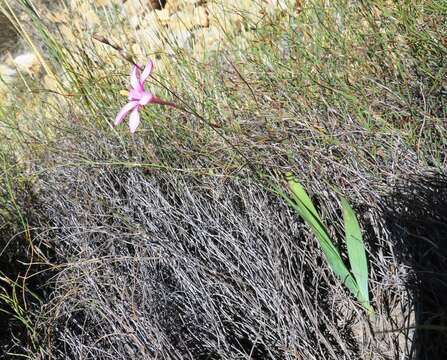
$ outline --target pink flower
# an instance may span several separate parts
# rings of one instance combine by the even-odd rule
[[[140,122],[140,117],[139,110],[144,106],[150,104],[154,104],[167,105],[175,107],[175,104],[163,100],[158,98],[154,95],[144,89],[144,83],[145,81],[151,73],[153,68],[153,63],[150,59],[141,74],[141,69],[138,65],[134,65],[131,72],[131,88],[128,95],[129,101],[119,112],[116,117],[114,122],[114,126],[119,125],[130,112],[129,125],[131,133],[135,132]]]

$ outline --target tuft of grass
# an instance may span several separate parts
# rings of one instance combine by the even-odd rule
[[[221,166],[234,163],[231,167],[245,166],[248,161],[261,167],[303,171],[298,165],[302,156],[312,156],[315,162],[321,162],[329,151],[336,155],[336,162],[346,157],[345,166],[349,168],[368,168],[378,180],[386,177],[391,163],[399,174],[399,167],[405,160],[413,169],[422,164],[442,169],[445,164],[445,96],[442,97],[445,48],[442,44],[442,27],[428,27],[416,32],[417,24],[434,15],[434,9],[445,15],[440,1],[426,5],[415,5],[415,16],[409,17],[407,7],[387,3],[375,4],[366,2],[350,4],[340,1],[324,7],[323,2],[315,1],[304,5],[298,14],[289,13],[266,16],[248,36],[249,48],[245,51],[238,47],[239,37],[227,38],[227,49],[209,57],[205,62],[198,62],[184,50],[169,47],[169,51],[157,55],[153,91],[176,102],[207,119],[206,124],[194,115],[155,107],[144,111],[142,129],[138,136],[146,145],[157,150],[155,159],[169,163],[187,164],[197,160],[210,161]],[[105,129],[105,136],[116,136],[128,142],[124,125],[115,133],[110,133],[109,126],[116,112],[125,100],[119,96],[120,90],[126,89],[129,66],[114,49],[108,49],[88,36],[79,38],[79,44],[67,44],[50,31],[41,20],[35,18],[36,25],[49,49],[49,55],[65,88],[51,101],[58,106],[62,104],[74,113],[69,115],[89,127]],[[437,42],[437,46],[421,49],[421,33]],[[400,146],[407,154],[403,159],[395,158],[395,146]],[[229,147],[216,133],[218,129],[233,146]],[[427,63],[431,64],[432,78],[425,76]],[[48,127],[61,127],[48,120]],[[235,146],[243,153],[242,157],[233,150]],[[130,49],[118,41],[129,54]],[[255,24],[246,23],[247,29]],[[164,72],[157,71],[162,65]],[[64,123],[70,126],[73,120]]]

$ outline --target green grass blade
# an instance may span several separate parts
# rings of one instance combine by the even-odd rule
[[[292,193],[292,196],[294,200],[298,202],[302,202],[303,204],[312,214],[319,222],[322,226],[324,226],[322,223],[318,213],[311,200],[301,184],[296,181],[291,175],[288,175],[287,179],[288,181],[288,185]]]
[[[293,201],[284,194],[283,195],[289,205],[293,207],[311,229],[318,241],[328,263],[330,268],[351,292],[358,299],[359,289],[355,280],[350,272],[345,265],[337,249],[333,243],[325,226],[323,223],[310,198],[302,186],[294,179],[289,176],[288,180],[288,184],[291,191]]]
[[[360,227],[354,212],[348,202],[342,197],[341,202],[343,212],[344,224],[348,256],[352,273],[357,283],[359,290],[358,300],[368,309],[370,306],[369,302],[368,283],[368,268],[365,247],[363,241]]]

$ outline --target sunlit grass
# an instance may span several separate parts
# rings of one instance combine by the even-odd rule
[[[245,30],[249,48],[240,48],[241,38],[226,34],[226,49],[209,57],[204,61],[199,61],[186,49],[178,48],[165,37],[165,53],[145,54],[156,59],[152,90],[161,96],[183,104],[215,125],[213,129],[181,112],[155,108],[145,111],[140,139],[156,146],[195,141],[202,150],[219,141],[214,129],[220,129],[235,146],[244,146],[254,162],[270,162],[269,153],[251,151],[249,147],[268,147],[287,133],[283,119],[287,118],[288,126],[308,132],[322,147],[334,144],[349,146],[339,135],[359,131],[367,140],[363,147],[350,148],[357,153],[358,161],[369,161],[367,154],[388,154],[386,148],[398,138],[415,151],[422,160],[440,167],[444,160],[442,149],[445,136],[442,109],[442,98],[430,96],[441,84],[444,72],[440,63],[446,48],[439,44],[422,51],[419,44],[421,36],[441,36],[441,28],[430,28],[425,32],[415,32],[415,24],[436,9],[442,13],[442,5],[435,2],[430,6],[415,4],[415,16],[409,17],[407,8],[387,3],[376,4],[335,2],[328,7],[317,1],[306,4],[299,12],[267,15],[255,24],[244,24],[247,29],[256,25],[256,31]],[[50,102],[56,106],[74,110],[72,115],[57,127],[71,124],[74,119],[97,128],[108,129],[115,114],[125,100],[119,92],[126,88],[130,64],[114,49],[93,39],[93,33],[80,36],[77,45],[66,42],[36,18],[35,23],[48,49],[47,60],[58,72],[60,91]],[[145,63],[146,57],[137,57],[124,38],[132,35],[123,30],[123,39],[111,39],[136,62]],[[127,26],[111,9],[100,11],[103,21],[112,28]],[[418,80],[427,63],[437,67],[425,83]],[[142,38],[129,42],[145,46]],[[118,129],[114,136],[127,136],[125,132]],[[47,118],[48,128],[52,128],[51,119]],[[188,121],[178,121],[186,115]]]

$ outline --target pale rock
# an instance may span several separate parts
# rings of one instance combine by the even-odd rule
[[[2,64],[0,64],[0,76],[3,76],[12,77],[16,75],[16,70],[13,69],[6,65]]]
[[[98,16],[93,9],[89,9],[91,10],[85,12],[83,15],[83,16],[87,23],[89,27],[92,27],[100,24],[100,20]]]
[[[157,10],[147,13],[143,16],[139,16],[137,20],[138,20],[137,24],[140,29],[152,28],[157,29],[161,29],[169,23],[170,14],[167,10],[163,9],[161,10]]]
[[[123,1],[123,0],[71,0],[69,3],[70,7],[75,10],[80,8],[84,6],[95,7],[107,6],[114,5],[118,5],[124,2]]]
[[[13,69],[6,65],[2,64],[0,64],[0,74],[1,82],[8,83],[9,83],[13,82],[17,73],[16,70]]]
[[[4,65],[5,65],[11,68],[16,68],[16,66],[14,62],[14,58],[10,52],[9,51],[6,55],[6,57],[4,59]]]
[[[89,27],[93,27],[100,24],[100,20],[96,12],[96,8],[91,0],[71,0],[70,4],[72,11],[68,14],[69,18],[69,24],[76,20],[79,24],[80,19],[84,21],[82,22]]]
[[[90,3],[88,2],[82,2],[76,9],[76,10],[82,17],[87,23],[88,27],[93,27],[94,25],[98,25],[100,24],[100,20],[94,9]]]
[[[209,25],[208,14],[206,8],[202,6],[193,8],[189,11],[179,11],[172,15],[170,19],[169,26],[173,31],[180,30],[189,30],[200,27],[208,27]]]
[[[94,0],[94,4],[99,7],[104,6],[108,6],[111,2],[111,0]]]
[[[103,7],[107,6],[120,4],[120,1],[122,0],[93,0],[94,4],[99,7]]]
[[[193,52],[198,56],[206,57],[209,54],[218,50],[223,44],[224,36],[222,32],[217,26],[211,26],[207,28],[201,28],[194,31],[194,47]]]
[[[53,23],[57,24],[64,23],[68,23],[68,15],[66,12],[62,11],[55,11],[53,12],[49,12],[46,16],[47,19]]]
[[[210,3],[207,7],[209,22],[211,26],[216,26],[225,30],[226,31],[232,31],[239,30],[242,26],[242,22],[245,21],[246,22],[248,17],[251,19],[253,15],[253,12],[246,9],[241,10],[240,7],[233,4],[227,5],[229,4],[224,5],[221,3]]]
[[[91,0],[71,0],[72,8],[76,8],[78,7],[86,4],[90,4],[91,2]]]
[[[71,0],[69,3],[70,7],[73,9],[74,9],[78,6],[84,2],[84,0]]]
[[[151,11],[151,12],[147,14],[142,18],[141,17],[139,29],[137,33],[141,32],[141,30],[145,31],[148,28],[157,27],[162,25],[160,24],[156,14],[158,12],[156,11]]]
[[[165,7],[167,9],[172,13],[180,10],[184,10],[198,6],[202,3],[203,3],[203,0],[167,0]]]
[[[160,8],[159,4],[157,0],[128,0],[123,3],[123,9],[125,13],[126,14],[131,17],[139,16],[143,16],[145,12],[156,10],[160,10]]]
[[[73,32],[73,31],[69,26],[65,25],[61,25],[59,28],[59,30],[61,33],[64,39],[67,43],[75,43],[77,39]]]
[[[142,28],[151,24],[152,21],[163,22],[169,18],[170,12],[165,9],[160,9],[154,8],[145,0],[128,0],[124,5],[123,10],[132,28]]]
[[[159,10],[155,10],[152,14],[154,14],[154,16],[157,22],[163,25],[165,25],[169,23],[171,18],[171,12],[167,9],[163,9]]]
[[[123,16],[124,14],[127,18],[131,27],[136,28],[139,24],[139,18],[143,15],[142,12],[142,6],[140,0],[128,0],[122,5]]]
[[[168,52],[166,53],[170,53],[174,52],[172,50],[176,48],[184,48],[184,49],[188,48],[188,45],[189,41],[192,37],[192,32],[187,30],[183,30],[179,29],[180,30],[173,30],[169,31],[166,33],[166,37],[168,41],[168,44],[164,44],[164,49]]]
[[[31,17],[27,13],[23,13],[19,15],[19,18],[22,23],[27,23],[31,21]]]
[[[8,86],[3,83],[0,80],[0,106],[5,105],[9,103],[9,91]]]
[[[265,6],[260,1],[248,0],[228,0],[222,1],[219,0],[210,2],[207,6],[210,8],[213,7],[219,7],[224,10],[227,14],[236,13],[243,15],[252,13],[253,14],[259,14],[260,10]]]
[[[45,75],[45,76],[43,79],[43,83],[46,89],[53,91],[58,91],[59,89],[59,82],[53,77],[49,75]]]
[[[151,52],[157,52],[163,50],[164,45],[163,38],[160,34],[160,28],[156,23],[142,29],[137,32],[138,40],[143,43],[145,48],[150,49]]]
[[[192,34],[188,27],[183,25],[182,20],[184,19],[178,14],[173,14],[171,17],[169,10],[165,9],[160,10],[156,10],[147,15],[143,21],[148,25],[137,32],[137,38],[147,44],[147,48],[154,52],[162,51],[172,53],[174,48],[185,48],[188,46],[188,42],[191,38]],[[199,9],[195,14],[200,14],[201,10]]]
[[[141,45],[139,44],[134,44],[131,46],[132,52],[132,53],[137,59],[145,57],[145,54],[143,50]]]
[[[160,52],[172,55],[175,51],[175,49],[181,48],[185,49],[189,47],[189,44],[192,37],[192,32],[187,30],[158,29],[154,27],[149,27],[138,32],[139,36],[142,41],[142,47],[146,48],[148,53],[155,53]]]
[[[143,25],[140,20],[140,17],[138,16],[129,16],[127,20],[128,20],[129,24],[132,29],[135,29],[143,26]]]
[[[154,70],[159,74],[166,73],[169,63],[170,59],[169,61],[167,58],[162,57],[154,63]]]
[[[0,64],[0,105],[9,103],[10,99],[11,99],[10,90],[10,85],[15,79],[16,71],[8,66],[3,64]]]
[[[270,14],[270,15],[274,15],[277,11],[282,11],[290,9],[291,11],[294,7],[298,6],[291,3],[293,2],[289,0],[267,0],[267,4],[265,8],[266,12]]]
[[[41,66],[40,62],[35,54],[31,52],[28,52],[15,57],[14,59],[14,63],[19,70],[25,71],[31,74],[36,74],[40,72]]]

